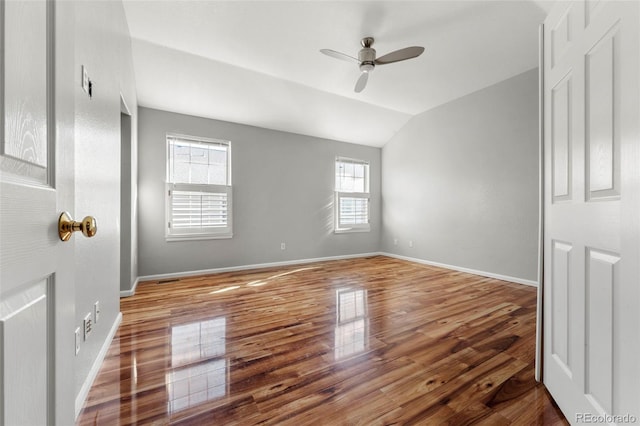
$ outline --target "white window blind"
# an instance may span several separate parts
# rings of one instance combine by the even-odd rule
[[[369,205],[370,201],[369,186],[369,165],[366,161],[337,157],[335,165],[335,232],[349,232],[370,231],[369,218]]]
[[[368,194],[358,194],[357,196],[347,193],[339,193],[338,201],[339,205],[339,222],[340,228],[344,228],[352,226],[368,225],[369,215],[369,199]]]
[[[167,163],[167,229],[166,236],[168,240],[176,240],[202,238],[227,238],[232,236],[232,190],[230,178],[230,142],[226,141],[185,136],[167,135],[168,152]]]

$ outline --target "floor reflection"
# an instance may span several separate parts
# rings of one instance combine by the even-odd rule
[[[367,309],[367,291],[363,289],[340,288],[336,290],[336,311],[337,317],[335,331],[334,358],[337,359],[348,357],[364,351],[367,347],[369,335]]]
[[[173,326],[171,330],[171,370],[165,374],[165,378],[168,395],[168,413],[175,413],[216,398],[224,396],[228,393],[228,361],[225,356],[226,350],[226,317],[218,317],[209,320]]]
[[[265,279],[255,280],[245,284],[250,287],[257,287],[262,286],[267,284],[271,281],[286,276],[294,274],[305,271],[311,270],[318,269],[318,267],[307,267],[303,268],[300,268],[271,276]]]

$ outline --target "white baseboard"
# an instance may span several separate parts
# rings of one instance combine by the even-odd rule
[[[159,280],[220,273],[274,267],[302,264],[325,261],[349,259],[375,256],[380,255],[443,268],[511,282],[521,284],[537,287],[538,283],[535,281],[462,267],[405,256],[384,252],[370,252],[357,254],[301,259],[277,262],[243,265],[237,266],[170,273],[141,276],[136,279],[131,290],[124,290],[120,292],[120,297],[128,297],[134,295],[139,282]]]
[[[75,400],[75,418],[77,418],[83,407],[89,392],[98,374],[108,350],[122,320],[122,313],[119,312],[93,364],[86,379],[83,384]]]
[[[120,293],[120,297],[127,297],[132,296],[135,294],[136,288],[138,284],[140,281],[140,277],[138,277],[134,282],[132,288],[129,290],[121,290]]]
[[[382,254],[378,252],[372,252],[368,253],[364,253],[345,255],[302,259],[285,261],[245,265],[210,269],[172,273],[148,275],[138,277],[131,291],[121,291],[121,297],[131,296],[135,294],[135,289],[138,282],[187,277],[192,276],[212,274],[227,272],[231,272],[272,267],[286,266],[302,264],[325,261],[338,260],[376,256]]]
[[[509,276],[493,273],[473,269],[469,268],[435,262],[391,253],[382,252],[379,254],[390,257],[422,264],[439,267],[452,270],[468,273],[485,277],[493,278],[520,284],[537,287],[538,283],[534,280],[530,280]]]

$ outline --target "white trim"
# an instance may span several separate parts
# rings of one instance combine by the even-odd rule
[[[370,232],[370,226],[367,222],[366,227],[361,225],[358,227],[346,228],[338,229],[334,229],[334,233],[336,234],[340,234],[357,233]]]
[[[383,252],[379,254],[381,255],[399,259],[422,264],[444,268],[472,274],[487,277],[535,287],[539,284],[534,280],[530,280],[509,276],[488,272],[446,264],[405,256]]]
[[[173,273],[159,274],[143,276],[138,277],[136,282],[160,280],[162,279],[177,278],[218,273],[239,271],[255,269],[293,265],[317,262],[325,261],[349,259],[382,255],[384,253],[374,252],[363,253],[347,255],[302,259],[286,261],[245,265],[192,271],[188,271]],[[135,292],[135,285],[134,288],[131,295]]]
[[[85,380],[75,400],[75,418],[77,419],[83,407],[89,392],[98,374],[111,343],[122,321],[122,313],[119,312],[93,364],[86,379]]]
[[[130,116],[132,115],[128,106],[121,91],[120,92],[120,112],[126,115]]]
[[[132,288],[129,290],[121,290],[120,293],[120,297],[129,297],[134,295],[136,290],[136,288],[140,280],[140,277],[138,277],[134,282]]]
[[[165,235],[165,241],[169,243],[172,242],[191,241],[202,240],[233,239],[233,233],[225,231],[226,232],[214,233],[195,233],[175,234]],[[224,227],[225,229],[228,227]],[[193,228],[190,229],[193,230]]]
[[[544,222],[545,200],[545,155],[544,140],[545,136],[544,105],[544,23],[539,25],[539,38],[538,91],[538,101],[539,105],[538,112],[538,120],[539,130],[538,144],[539,162],[538,166],[539,174],[538,180],[539,190],[538,198],[539,202],[538,217],[538,288],[536,310],[536,341],[534,375],[536,381],[542,382],[543,338],[543,325],[544,259]]]
[[[286,261],[243,265],[228,267],[170,273],[139,276],[135,281],[131,290],[124,290],[120,291],[120,297],[129,297],[135,295],[136,289],[139,282],[212,274],[273,267],[294,265],[317,262],[377,256],[385,256],[422,264],[430,265],[486,277],[537,287],[538,283],[536,281],[519,278],[451,265],[405,256],[384,252],[370,252],[366,253],[301,259]]]

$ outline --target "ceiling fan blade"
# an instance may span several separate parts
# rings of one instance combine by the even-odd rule
[[[320,52],[328,56],[338,59],[350,62],[354,62],[358,63],[360,62],[357,58],[347,55],[343,53],[339,52],[329,49],[321,49]]]
[[[354,90],[356,93],[360,93],[366,86],[368,79],[369,72],[362,72],[359,78],[356,83]]]
[[[394,51],[380,57],[375,60],[375,64],[378,65],[388,64],[390,63],[397,62],[413,58],[420,56],[424,51],[424,47],[417,46],[413,46]]]

